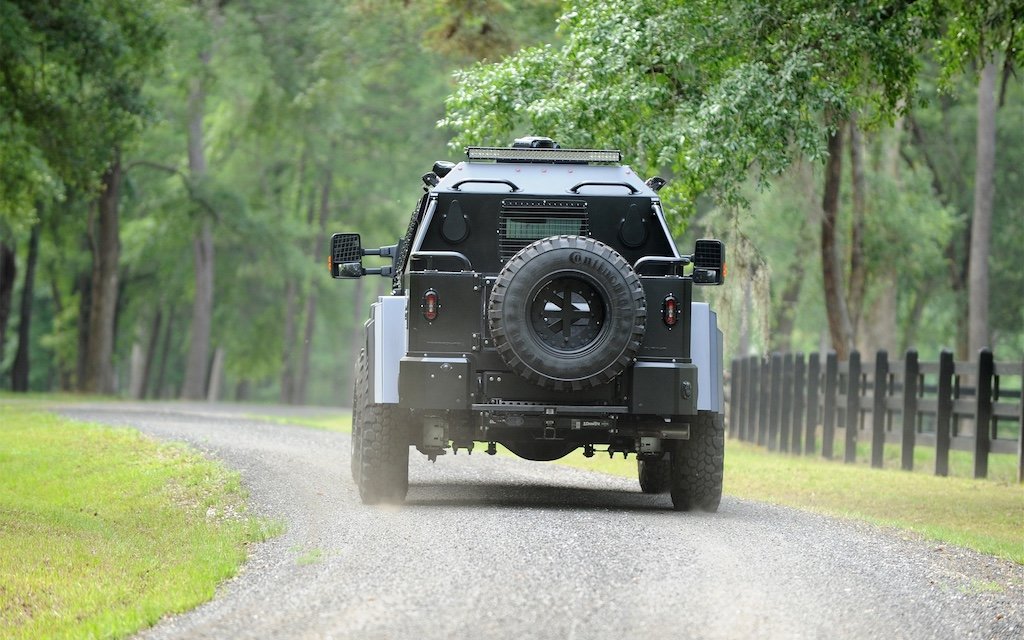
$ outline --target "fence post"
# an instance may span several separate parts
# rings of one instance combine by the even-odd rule
[[[872,416],[872,468],[882,468],[884,459],[885,426],[887,410],[886,403],[888,392],[888,376],[889,370],[887,352],[881,349],[876,355]]]
[[[732,358],[730,365],[729,404],[728,405],[729,412],[728,419],[728,434],[735,439],[738,435],[738,421],[736,411],[738,403],[736,402],[738,390],[738,361]]]
[[[779,450],[783,452],[788,452],[790,443],[790,430],[792,418],[793,400],[793,357],[792,353],[786,353],[783,358],[782,371],[782,395],[781,410],[779,430]]]
[[[836,416],[838,364],[835,352],[830,352],[826,358],[823,428],[822,455],[826,459],[832,459],[833,455],[835,422]]]
[[[974,474],[975,478],[987,478],[988,464],[988,459],[990,448],[990,433],[993,409],[992,404],[992,381],[994,373],[993,353],[988,348],[980,350],[978,362],[976,388]]]
[[[1019,414],[1017,457],[1017,479],[1018,483],[1024,483],[1024,380],[1022,380],[1022,395],[1018,406]],[[1024,373],[1024,362],[1022,362],[1022,373]]]
[[[759,392],[759,370],[757,356],[750,356],[747,358],[748,382],[746,391],[747,401],[747,430],[748,442],[757,443],[758,396]]]
[[[792,392],[792,399],[791,452],[798,455],[801,453],[801,441],[804,412],[805,376],[805,363],[803,353],[799,352],[795,355]]]
[[[916,350],[907,350],[905,358],[904,378],[903,387],[903,411],[901,465],[902,470],[912,471],[914,464],[913,450],[915,446],[918,403],[918,397],[919,367],[918,354]]]
[[[747,411],[748,407],[747,394],[749,386],[749,363],[748,358],[744,357],[739,359],[738,364],[739,379],[738,390],[738,397],[736,398],[737,418],[737,423],[739,427],[739,431],[738,435],[740,440],[746,441],[749,433]]]
[[[805,455],[813,455],[816,447],[816,430],[819,418],[820,358],[819,353],[815,352],[809,355],[807,377],[808,382],[806,399],[805,446]]]
[[[778,449],[778,443],[782,388],[782,355],[774,352],[771,356],[771,395],[769,409],[769,422],[768,445],[769,452]]]
[[[856,455],[857,432],[860,424],[860,408],[861,370],[860,353],[854,349],[850,354],[848,364],[846,424],[844,463],[855,463]]]
[[[768,442],[769,414],[770,359],[765,355],[761,360],[760,367],[760,386],[759,399],[758,428],[758,444],[761,446],[766,446]]]
[[[955,368],[952,351],[944,350],[940,353],[937,406],[935,475],[942,476],[948,476],[948,465],[951,435],[951,424],[953,404],[952,385]]]

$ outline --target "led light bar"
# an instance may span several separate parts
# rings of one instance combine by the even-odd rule
[[[466,155],[471,160],[485,160],[548,163],[621,163],[622,155],[618,150],[532,148],[502,147],[466,147]]]

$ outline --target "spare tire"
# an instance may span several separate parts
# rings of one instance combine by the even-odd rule
[[[639,278],[627,260],[609,246],[593,239],[580,236],[556,236],[539,240],[525,247],[512,257],[499,273],[490,294],[487,317],[492,339],[501,357],[514,373],[539,386],[561,391],[585,389],[610,382],[630,365],[640,348],[646,325],[646,302]]]

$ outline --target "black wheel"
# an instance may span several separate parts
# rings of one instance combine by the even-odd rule
[[[359,351],[355,367],[353,391],[350,464],[353,481],[358,484],[359,479],[360,457],[361,444],[360,439],[363,407],[369,391],[369,375],[365,349]]]
[[[671,484],[671,465],[669,456],[665,455],[661,460],[638,460],[638,476],[641,489],[643,493],[650,494],[658,494],[668,492]]]
[[[361,446],[358,485],[361,499],[364,504],[397,503],[404,501],[408,490],[409,434],[406,414],[395,405],[377,404],[366,402],[362,414],[362,424],[359,441]]]
[[[691,421],[690,440],[674,440],[671,462],[671,497],[675,510],[684,511],[699,509],[710,512],[718,511],[722,493],[724,458],[724,422],[721,414],[710,412],[700,412],[695,420]]]
[[[609,245],[581,236],[557,236],[536,241],[514,255],[499,273],[489,298],[488,323],[495,346],[505,363],[518,375],[540,386],[561,391],[591,388],[611,381],[629,365],[639,350],[646,324],[646,302],[640,280],[628,262]]]

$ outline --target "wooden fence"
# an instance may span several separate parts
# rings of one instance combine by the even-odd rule
[[[1024,362],[995,362],[992,352],[982,349],[977,363],[955,362],[952,353],[943,350],[938,362],[919,362],[917,351],[908,351],[902,362],[891,363],[885,350],[877,352],[874,364],[862,362],[860,353],[853,351],[847,361],[840,362],[834,353],[827,354],[823,364],[818,353],[776,354],[735,359],[731,363],[728,410],[730,436],[775,450],[812,455],[818,450],[816,438],[821,437],[820,455],[831,460],[835,453],[837,436],[841,439],[844,461],[854,462],[858,438],[870,438],[872,467],[882,467],[884,444],[900,444],[902,470],[913,470],[915,446],[935,447],[935,475],[948,476],[950,449],[974,453],[974,477],[987,477],[989,453],[1008,453],[1016,456],[1018,482],[1024,482],[1024,407],[1022,401]]]

